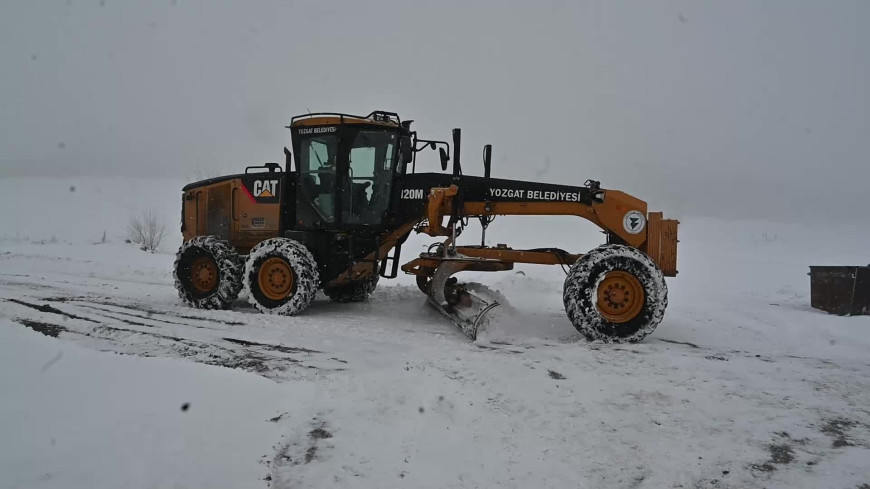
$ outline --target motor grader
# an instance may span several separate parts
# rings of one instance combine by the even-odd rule
[[[661,212],[648,212],[646,202],[620,191],[601,188],[593,179],[574,186],[491,178],[491,144],[483,150],[483,177],[464,174],[461,162],[461,131],[454,128],[451,141],[422,139],[411,127],[412,121],[402,121],[396,113],[377,110],[366,116],[331,113],[311,113],[293,117],[289,126],[293,151],[285,147],[286,166],[273,163],[246,168],[244,173],[208,179],[184,186],[182,198],[182,242],[173,269],[180,298],[192,307],[208,309],[230,308],[243,289],[253,307],[266,314],[297,315],[308,309],[319,289],[335,302],[365,301],[382,278],[395,278],[399,271],[416,276],[418,287],[428,295],[430,303],[454,321],[473,340],[486,321],[487,312],[498,305],[498,299],[481,287],[458,282],[454,275],[463,271],[505,271],[517,263],[559,265],[568,269],[562,297],[569,320],[587,339],[617,342],[638,341],[653,331],[662,319],[667,303],[665,276],[676,276],[677,221],[664,219]],[[479,220],[484,235],[496,215],[569,215],[587,219],[605,231],[607,243],[583,255],[556,248],[514,249],[505,245],[487,246],[482,235],[480,245],[459,245],[456,239],[471,219]],[[400,266],[401,248],[412,231],[439,238],[430,249]],[[437,149],[442,172],[416,172],[418,153]]]

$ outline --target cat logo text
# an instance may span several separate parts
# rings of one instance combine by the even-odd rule
[[[254,182],[253,189],[253,195],[258,198],[264,198],[275,197],[277,194],[277,188],[278,180],[258,180]]]

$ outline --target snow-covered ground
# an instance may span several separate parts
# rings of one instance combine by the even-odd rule
[[[171,267],[178,234],[180,180],[65,179],[0,179],[0,367],[0,487],[376,487],[607,487],[619,488],[870,487],[870,317],[835,317],[809,308],[808,265],[867,264],[870,230],[847,226],[806,226],[681,216],[680,277],[669,280],[670,305],[663,324],[642,343],[629,345],[588,344],[571,327],[561,306],[562,271],[557,267],[519,267],[513,272],[467,275],[502,292],[511,304],[496,311],[498,319],[473,343],[429,307],[408,276],[381,283],[369,303],[341,305],[320,298],[300,317],[271,317],[257,313],[241,298],[234,311],[208,312],[182,307],[172,286]],[[500,218],[489,228],[488,239],[517,246],[556,246],[584,252],[602,241],[591,225],[572,218]],[[146,253],[122,241],[129,218],[146,209],[166,220],[169,233],[159,254]],[[429,243],[416,236],[404,248],[406,259]],[[473,228],[459,241],[477,241]]]

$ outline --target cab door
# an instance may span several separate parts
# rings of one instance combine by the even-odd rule
[[[350,142],[347,161],[347,172],[343,174],[340,185],[341,199],[341,224],[378,226],[383,223],[384,216],[389,206],[396,165],[398,135],[396,129],[364,127],[349,132]]]
[[[304,228],[333,228],[336,222],[336,204],[337,200],[336,191],[337,172],[336,165],[339,155],[339,139],[336,132],[300,137],[296,154],[296,158],[298,170],[298,181],[296,195],[296,209],[297,225]]]

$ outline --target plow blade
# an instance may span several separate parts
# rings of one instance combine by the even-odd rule
[[[452,275],[467,268],[467,264],[460,261],[452,262],[446,261],[439,266],[432,277],[428,302],[452,321],[472,340],[476,340],[478,332],[488,324],[487,314],[500,304],[498,297],[482,285],[458,283]]]

